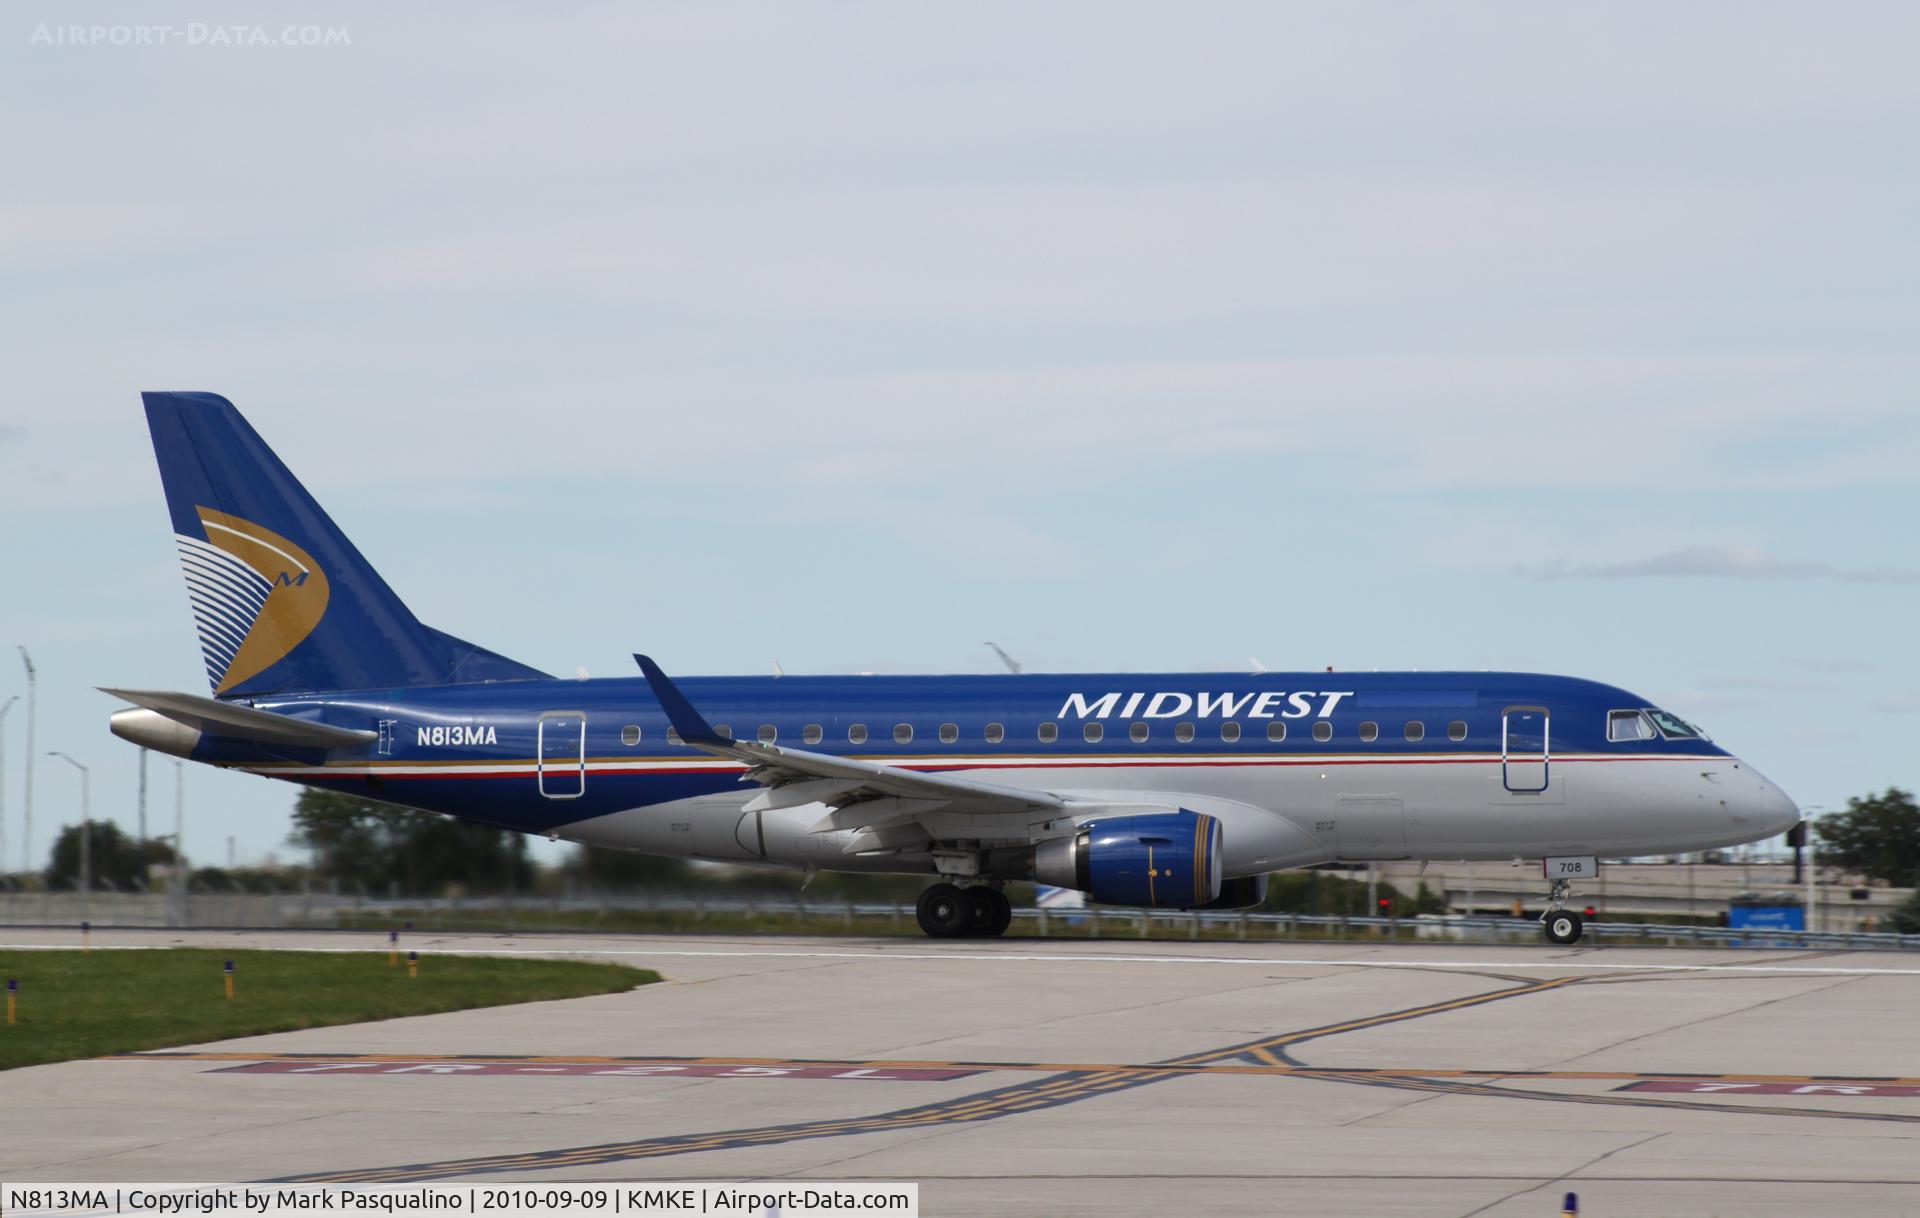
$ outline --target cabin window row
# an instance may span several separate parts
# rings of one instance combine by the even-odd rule
[[[1136,720],[1128,727],[1127,738],[1134,743],[1147,743],[1152,737],[1151,725]],[[1225,721],[1219,725],[1219,736],[1222,742],[1233,743],[1242,739],[1242,727],[1237,721]],[[1177,743],[1189,743],[1196,739],[1197,729],[1191,721],[1176,723],[1172,733]],[[1404,724],[1403,735],[1408,742],[1420,742],[1426,737],[1426,724],[1415,719]],[[961,732],[958,724],[947,722],[937,728],[938,741],[947,745],[959,742]],[[1057,723],[1044,722],[1037,726],[1036,739],[1041,743],[1055,743],[1060,736]],[[800,733],[803,744],[822,744],[825,732],[821,724],[806,724]],[[1381,726],[1373,720],[1358,724],[1357,735],[1362,742],[1371,743],[1378,740]],[[986,744],[999,744],[1005,740],[1005,726],[999,723],[987,723],[982,734]],[[847,728],[847,742],[858,746],[869,741],[868,725],[856,723]],[[1089,722],[1083,725],[1083,737],[1089,744],[1103,741],[1106,727],[1100,722]],[[916,733],[912,724],[900,723],[892,728],[892,740],[900,744],[912,743]],[[1288,725],[1277,720],[1268,722],[1265,731],[1267,741],[1280,742],[1287,738]],[[762,723],[754,736],[762,744],[775,744],[780,737],[776,725]],[[1312,738],[1318,743],[1333,739],[1333,724],[1323,720],[1312,724]],[[1453,743],[1466,740],[1469,725],[1457,720],[1448,723],[1447,736]],[[621,742],[628,747],[639,745],[642,733],[637,725],[628,725],[621,730]],[[714,730],[725,739],[735,738],[731,725],[717,724]],[[669,727],[666,740],[674,746],[683,743],[677,731]]]

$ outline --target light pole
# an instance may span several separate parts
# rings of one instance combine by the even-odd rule
[[[1819,806],[1811,806],[1803,809],[1803,822],[1806,839],[1804,849],[1806,856],[1806,865],[1804,871],[1806,888],[1803,918],[1805,929],[1810,932],[1816,930],[1818,902],[1817,867],[1818,862],[1813,823],[1816,816],[1825,809]]]
[[[5,873],[5,748],[4,725],[6,716],[18,699],[17,695],[8,698],[4,705],[0,705],[0,875]]]
[[[18,647],[27,677],[27,735],[25,757],[23,828],[21,842],[21,868],[23,872],[29,869],[30,861],[34,786],[34,775],[36,704],[36,670],[26,649],[22,645]]]
[[[184,834],[183,762],[179,759],[173,759],[176,770],[175,797],[175,830],[174,834],[175,864],[179,876],[178,893],[179,924],[183,927],[187,925],[191,869],[185,849]]]
[[[90,840],[91,834],[90,811],[90,769],[63,751],[49,751],[48,755],[62,758],[77,768],[81,773],[83,814],[80,838],[80,885],[83,896],[83,912],[87,909],[90,900],[91,884]]]

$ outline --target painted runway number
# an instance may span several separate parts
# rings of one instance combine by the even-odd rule
[[[965,1069],[804,1067],[715,1064],[635,1064],[575,1063],[539,1064],[508,1062],[381,1061],[369,1062],[338,1062],[273,1060],[244,1063],[210,1072],[258,1074],[428,1076],[462,1075],[466,1076],[681,1077],[748,1079],[784,1078],[877,1081],[944,1081],[968,1077],[979,1072]]]
[[[1771,1082],[1735,1082],[1649,1080],[1629,1083],[1614,1090],[1684,1094],[1763,1095],[1893,1097],[1911,1098],[1920,1097],[1920,1086],[1847,1082],[1821,1083]]]

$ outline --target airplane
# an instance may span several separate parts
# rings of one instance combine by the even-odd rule
[[[143,747],[227,769],[373,798],[530,834],[667,856],[799,869],[927,876],[916,917],[933,938],[1001,935],[1013,918],[1005,884],[1030,880],[1105,905],[1188,910],[1249,908],[1263,901],[1268,873],[1319,864],[1398,860],[1542,860],[1548,941],[1577,942],[1584,921],[1566,906],[1573,881],[1594,878],[1600,857],[1672,854],[1736,845],[1792,830],[1801,812],[1777,786],[1683,719],[1622,688],[1570,677],[1502,672],[1315,672],[671,677],[644,653],[636,677],[564,680],[428,626],[415,617],[227,399],[208,392],[142,394],[212,694],[107,688],[132,706],[112,714],[111,732]]]

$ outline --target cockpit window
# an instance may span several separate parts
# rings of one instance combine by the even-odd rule
[[[1652,739],[1657,735],[1652,725],[1639,710],[1616,710],[1608,713],[1608,740],[1614,742],[1621,742]]]
[[[1658,709],[1648,708],[1645,713],[1652,718],[1663,736],[1669,739],[1707,739],[1706,734],[1699,729],[1674,715]]]

